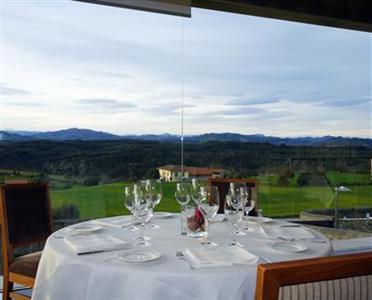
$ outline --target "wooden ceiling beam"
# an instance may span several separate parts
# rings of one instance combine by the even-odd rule
[[[361,31],[372,32],[372,0],[234,0],[192,0],[192,6],[194,7],[257,16],[313,24]]]

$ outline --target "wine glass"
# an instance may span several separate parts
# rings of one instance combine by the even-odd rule
[[[191,184],[188,182],[181,182],[176,185],[175,197],[177,201],[181,206],[181,232],[182,236],[187,234],[184,222],[185,216],[184,217],[186,206],[189,203],[191,196],[190,197],[191,191]]]
[[[249,213],[254,209],[256,201],[251,197],[249,198],[247,198],[244,204],[244,211],[245,221],[245,226],[244,230],[248,232],[251,232],[255,230],[250,227],[249,226]]]
[[[138,230],[139,228],[135,226],[134,221],[133,209],[134,193],[134,185],[124,186],[124,193],[123,197],[124,201],[124,206],[128,209],[131,214],[131,221],[132,225],[130,229],[130,230],[135,231],[133,230]]]
[[[227,194],[225,198],[224,209],[224,214],[227,220],[228,218],[229,220],[229,216],[234,212],[234,209],[231,204],[231,198],[229,194]]]
[[[144,182],[145,186],[146,195],[151,203],[151,206],[149,210],[149,213],[152,218],[154,209],[160,202],[162,197],[162,188],[161,181],[159,180],[154,180],[148,179]],[[160,227],[159,225],[151,224],[151,228],[152,229],[159,229]],[[150,223],[151,223],[151,219],[150,218]]]
[[[246,233],[240,230],[240,228],[243,218],[242,219],[243,213],[240,211],[232,210],[229,216],[229,220],[231,223],[232,227],[232,231],[233,241],[228,245],[238,245],[239,243],[237,240],[236,236],[241,236],[246,235]]]
[[[146,247],[152,245],[148,242],[147,242],[144,236],[144,232],[145,224],[148,219],[149,215],[149,211],[151,204],[148,197],[146,197],[143,188],[141,184],[134,184],[133,189],[134,198],[132,204],[133,202],[132,209],[134,218],[141,224],[139,236],[135,244],[138,246],[142,247]]]
[[[193,178],[191,184],[191,197],[194,202],[195,202],[198,206],[202,198],[202,194],[205,190],[206,188],[206,182],[196,178]]]
[[[199,208],[204,217],[206,226],[207,226],[207,240],[204,244],[211,246],[217,246],[218,244],[214,242],[211,241],[211,223],[210,223],[212,220],[216,215],[219,209],[220,202],[218,188],[214,186],[211,186],[205,190],[202,194],[202,197],[200,201]]]
[[[228,194],[231,206],[233,208],[234,212],[232,212],[232,215],[230,219],[231,222],[233,227],[233,235],[240,236],[244,235],[247,234],[240,230],[240,226],[242,221],[243,216],[243,212],[242,210],[245,204],[247,197],[247,192],[246,185],[243,183],[235,183],[231,182],[230,185]]]
[[[231,182],[229,188],[228,194],[230,195],[232,202],[231,202],[233,207],[236,209],[242,209],[242,208],[247,197],[247,190],[246,185],[245,183],[241,183]]]

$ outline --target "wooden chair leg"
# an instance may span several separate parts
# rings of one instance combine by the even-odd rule
[[[13,288],[13,282],[10,282],[9,279],[8,275],[4,275],[3,278],[3,285],[2,296],[2,300],[10,300],[10,292]]]

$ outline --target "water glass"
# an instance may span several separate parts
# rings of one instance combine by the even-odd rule
[[[124,205],[128,210],[131,214],[131,219],[132,225],[129,229],[133,231],[138,230],[140,229],[136,226],[135,225],[133,213],[133,209],[134,193],[134,185],[124,186],[124,192],[123,199]]]
[[[189,202],[191,198],[191,184],[188,182],[181,182],[176,185],[175,197],[177,201],[181,206],[181,235],[186,235],[187,233],[185,223],[185,212],[186,206]]]
[[[245,233],[239,229],[242,221],[243,213],[243,208],[245,205],[247,198],[247,189],[245,183],[230,183],[229,191],[228,193],[228,197],[230,205],[234,211],[231,216],[231,220],[233,227],[233,234],[236,235],[245,235]]]
[[[198,206],[202,198],[202,195],[205,191],[207,187],[207,184],[205,180],[197,179],[198,178],[193,178],[191,182],[191,197],[194,202],[195,202]]]
[[[133,184],[133,192],[134,196],[132,204],[132,212],[135,220],[141,223],[139,236],[135,244],[138,246],[144,247],[152,245],[148,242],[147,242],[144,236],[144,232],[145,224],[149,219],[149,210],[151,206],[151,202],[150,202],[148,197],[145,196],[145,193],[141,184]]]
[[[199,206],[199,208],[204,217],[208,235],[207,236],[207,240],[204,244],[211,246],[217,246],[218,244],[214,242],[211,241],[211,222],[212,220],[216,215],[219,209],[220,202],[218,188],[214,186],[210,186],[202,193],[202,197]]]
[[[153,212],[156,206],[160,203],[162,196],[162,185],[160,180],[154,180],[148,179],[144,181],[144,185],[146,196],[150,202],[151,206],[149,210],[150,219],[150,223],[151,223]],[[160,227],[161,226],[155,224],[151,224],[150,228],[153,229],[159,229]]]
[[[244,212],[245,220],[245,226],[244,230],[248,232],[251,232],[255,230],[250,227],[249,226],[249,214],[255,207],[256,202],[255,201],[253,198],[250,198],[246,200],[243,208]]]

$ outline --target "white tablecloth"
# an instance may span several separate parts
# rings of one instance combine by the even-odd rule
[[[176,251],[199,246],[201,242],[197,239],[179,235],[180,225],[179,215],[166,219],[154,219],[154,223],[159,224],[162,229],[149,229],[145,231],[145,235],[151,237],[152,248],[162,253],[162,257],[158,260],[152,262],[131,264],[118,261],[115,257],[117,253],[124,250],[82,255],[76,255],[61,237],[64,229],[55,233],[48,239],[42,256],[37,274],[33,295],[33,300],[77,300],[156,299],[163,300],[170,299],[174,300],[193,299],[254,299],[256,279],[256,268],[258,263],[264,263],[268,260],[273,262],[314,257],[327,256],[331,254],[331,245],[328,239],[317,232],[313,231],[316,238],[326,240],[325,244],[309,240],[301,240],[300,243],[309,247],[308,251],[301,253],[283,253],[270,248],[270,243],[277,240],[271,239],[264,235],[254,223],[249,224],[256,230],[238,238],[247,250],[266,259],[260,259],[256,264],[249,266],[239,265],[227,267],[221,267],[198,269],[191,269],[187,261],[176,257]],[[232,241],[230,223],[226,221],[212,224],[212,239],[221,245],[225,245]],[[107,233],[130,242],[138,233],[126,229],[108,228],[103,228],[102,233]],[[279,226],[284,223],[276,221],[271,226]]]

